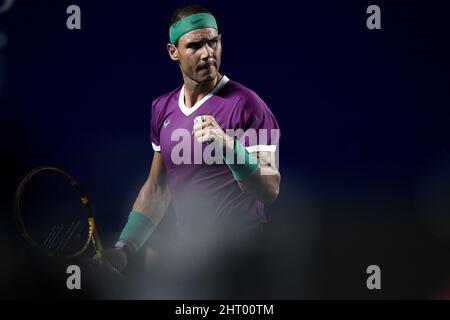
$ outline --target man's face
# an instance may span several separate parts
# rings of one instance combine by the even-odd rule
[[[221,53],[222,49],[221,45],[220,36],[215,28],[204,28],[200,29],[194,30],[180,37],[178,41],[178,46],[175,50],[175,47],[169,48],[169,53],[173,59],[178,61],[184,75],[199,83],[213,81],[218,75],[221,59]]]

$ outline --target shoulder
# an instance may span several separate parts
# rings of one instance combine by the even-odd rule
[[[245,103],[245,102],[249,103],[262,101],[262,100],[256,92],[249,88],[235,81],[231,80],[229,80],[223,91],[226,95],[239,98],[241,101]]]
[[[180,86],[175,89],[156,98],[152,101],[151,110],[151,119],[152,123],[161,123],[164,119],[167,114],[174,108],[178,106],[178,98],[180,90],[182,86]]]
[[[262,99],[256,92],[249,88],[235,81],[230,80],[227,84],[224,89],[225,93],[231,97],[234,97],[244,112],[249,113],[259,113],[268,108],[266,104]]]
[[[182,86],[179,86],[173,90],[160,96],[156,98],[152,101],[152,110],[157,111],[153,109],[160,109],[164,108],[164,106],[168,105],[171,101],[173,99],[177,100],[178,95]]]

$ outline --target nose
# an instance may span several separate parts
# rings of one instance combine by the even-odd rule
[[[203,60],[207,60],[213,57],[213,49],[207,44],[205,44],[202,48],[201,55],[201,59]]]

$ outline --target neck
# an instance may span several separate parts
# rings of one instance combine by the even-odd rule
[[[183,74],[184,84],[184,91],[185,103],[186,107],[190,108],[203,98],[210,92],[212,91],[214,87],[215,87],[222,77],[222,76],[219,72],[214,80],[206,82],[197,82],[189,78]]]

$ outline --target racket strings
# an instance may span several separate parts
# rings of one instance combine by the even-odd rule
[[[48,234],[48,235],[45,240],[44,239],[43,246],[44,248],[48,248],[48,247],[50,244],[53,238],[57,228],[57,226],[53,226],[53,227]]]
[[[67,230],[64,237],[59,242],[59,244],[57,248],[56,247],[56,251],[63,252],[72,238],[73,235],[78,228],[80,222],[79,220],[77,221],[73,221],[67,229]]]
[[[50,231],[47,236],[42,245],[45,249],[50,250],[56,252],[64,252],[64,251],[72,239],[75,234],[79,234],[76,232],[79,231],[81,222],[82,221],[79,220],[71,222],[70,225],[55,225]]]
[[[50,233],[49,238],[45,247],[50,250],[52,249],[53,245],[60,234],[63,228],[63,226],[55,226]]]

